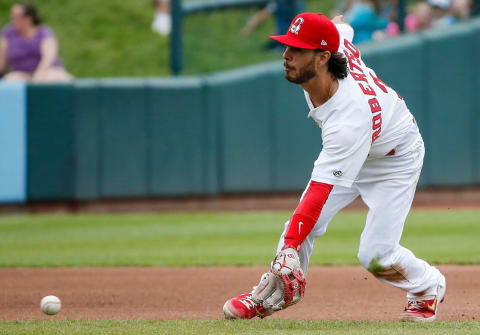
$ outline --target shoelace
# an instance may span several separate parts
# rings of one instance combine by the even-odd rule
[[[422,301],[409,300],[407,309],[410,310],[412,309],[419,310],[425,309],[424,302]]]
[[[249,311],[252,307],[253,309],[256,305],[253,301],[253,300],[247,296],[240,299],[240,301]],[[251,298],[251,295],[250,296]]]

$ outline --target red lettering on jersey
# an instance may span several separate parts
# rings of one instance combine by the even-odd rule
[[[350,52],[343,50],[348,61],[351,75],[354,80],[357,81],[359,86],[364,94],[367,95],[376,96],[375,90],[370,86],[369,86],[367,78],[362,68],[361,69],[362,62],[360,59],[360,52],[353,44],[346,39],[344,39],[344,45]],[[372,118],[372,130],[374,131],[372,135],[372,145],[376,139],[380,136],[382,120],[381,110],[382,110],[378,99],[375,97],[368,100],[373,117]],[[386,84],[370,72],[370,75],[374,82],[383,92],[388,93]],[[355,68],[359,73],[353,72]],[[360,82],[366,82],[365,86]]]
[[[375,77],[371,72],[370,75],[375,83],[384,93],[388,93],[386,86],[387,88],[387,86],[382,80],[377,77]]]
[[[344,39],[344,46],[357,58],[361,57],[360,56],[360,53],[358,49],[349,41],[346,39]]]
[[[380,128],[372,134],[372,145],[379,136],[381,131],[381,128]]]
[[[366,75],[361,73],[350,72],[350,73],[352,76],[354,80],[359,81],[364,81],[368,83]]]
[[[359,60],[355,55],[351,54],[350,54],[345,50],[344,49],[344,54],[345,54],[349,64],[350,71],[353,71],[354,69],[354,68],[360,72],[362,72],[363,74],[363,70],[359,65],[361,64]],[[356,64],[357,62],[359,64]],[[354,63],[355,61],[356,63]]]
[[[387,89],[389,86],[379,78],[374,76],[373,73],[370,73],[370,75],[374,81],[377,86],[385,93],[388,93]],[[393,91],[397,94],[398,98],[402,100],[404,98],[400,95],[395,91]]]
[[[374,113],[378,112],[382,110],[380,105],[377,99],[378,98],[373,98],[368,101],[371,109],[371,112]]]
[[[375,130],[381,127],[382,122],[381,113],[380,113],[376,115],[372,118],[373,127],[372,125],[372,129]]]
[[[379,114],[374,115],[372,119],[372,129],[374,132],[372,135],[372,145],[375,141],[380,135],[381,130],[382,118],[381,113],[377,113]],[[378,100],[375,98],[371,99],[370,98],[369,102],[373,112],[372,102],[371,104],[370,102],[373,100]],[[378,101],[376,101],[376,102],[378,106],[379,110],[381,110],[380,106],[378,103]]]
[[[358,83],[358,84],[362,90],[365,95],[371,95],[376,96],[376,95],[375,91],[367,84],[366,86],[368,87],[364,87],[362,83]]]

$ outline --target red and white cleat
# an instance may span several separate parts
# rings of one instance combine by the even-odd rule
[[[401,321],[426,322],[432,322],[436,320],[438,309],[438,304],[443,302],[445,294],[446,288],[446,284],[444,276],[443,280],[439,283],[437,292],[437,296],[430,297],[423,299],[419,298],[413,299],[408,299],[407,306],[401,316]]]
[[[252,299],[251,293],[247,293],[231,299],[226,302],[223,307],[223,311],[226,319],[251,319],[257,316],[263,318],[274,313],[266,310],[262,305],[255,303]]]

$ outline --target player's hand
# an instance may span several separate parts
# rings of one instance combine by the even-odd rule
[[[292,248],[286,248],[277,253],[272,263],[271,268],[271,272],[276,275],[280,277],[284,275],[290,276],[294,271],[299,271],[303,273],[301,268],[300,261],[298,254],[296,250]]]
[[[347,23],[343,21],[343,15],[338,15],[334,17],[331,21],[335,24],[345,24]]]
[[[281,279],[281,288],[283,291],[284,308],[292,305],[300,301],[303,297],[305,289],[306,283],[298,254],[296,250],[292,248],[286,248],[277,253],[271,267],[271,272]]]
[[[306,284],[297,251],[292,248],[288,248],[279,252],[272,263],[270,271],[262,277],[261,281],[252,293],[252,297],[255,302],[263,305],[268,310],[278,311],[294,304],[300,301],[304,294]]]

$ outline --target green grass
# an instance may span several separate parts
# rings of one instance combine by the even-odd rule
[[[29,334],[42,335],[65,334],[73,335],[78,334],[134,334],[138,335],[149,334],[175,335],[180,334],[198,335],[231,334],[269,334],[273,335],[290,334],[300,335],[305,334],[405,334],[409,335],[418,334],[480,334],[480,322],[442,322],[430,324],[418,324],[391,322],[341,321],[316,321],[294,320],[238,320],[232,321],[216,320],[149,321],[143,320],[121,321],[103,320],[99,321],[89,320],[63,320],[61,321],[36,321],[10,322],[0,321],[0,335],[6,334],[13,335],[21,334],[25,335]]]
[[[36,0],[41,15],[47,25],[53,28],[60,42],[60,54],[68,70],[77,77],[169,76],[169,39],[153,33],[150,28],[153,17],[153,9],[150,0],[127,1],[123,0]],[[237,34],[255,10],[242,11],[233,10],[210,14],[200,14],[188,17],[184,23],[185,74],[197,74],[243,66],[254,62],[265,61],[280,58],[280,54],[273,54],[263,49],[263,45],[274,29],[273,19],[266,22],[249,38],[242,38]],[[307,0],[307,10],[328,12],[335,4],[334,0],[319,1],[315,0]],[[18,0],[1,0],[0,5],[0,28],[9,22],[10,6]]]
[[[142,213],[120,214],[73,214],[9,215],[0,217],[0,267],[85,266],[183,266],[226,265],[266,265],[273,256],[284,223],[288,218],[291,212],[244,212],[206,213],[168,213],[162,214]],[[433,263],[480,264],[480,244],[478,240],[480,229],[478,222],[480,211],[469,210],[459,211],[417,211],[412,212],[408,218],[402,241],[403,245],[413,250],[416,255]],[[346,212],[338,214],[330,224],[327,234],[316,241],[311,265],[335,265],[358,264],[356,256],[360,235],[364,225],[366,212]]]

